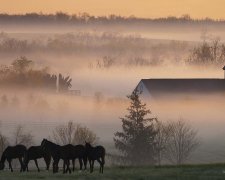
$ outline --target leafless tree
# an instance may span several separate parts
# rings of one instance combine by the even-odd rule
[[[168,128],[169,132],[168,137],[169,135],[166,145],[166,157],[171,163],[179,165],[183,164],[183,163],[189,159],[194,150],[198,147],[200,143],[198,138],[197,137],[197,131],[193,129],[193,127],[183,120],[179,119],[178,121],[171,122],[167,128]]]
[[[33,135],[29,132],[24,131],[24,129],[22,125],[18,125],[15,129],[14,133],[13,133],[12,137],[11,137],[14,142],[13,144],[16,145],[18,144],[22,144],[26,146],[31,146],[29,145],[33,144]]]
[[[157,120],[156,124],[155,125],[156,131],[157,133],[155,139],[155,150],[156,152],[158,165],[161,165],[161,162],[163,158],[165,155],[168,142],[170,135],[169,137],[170,133],[170,127],[169,123],[165,122],[164,122]]]
[[[5,136],[1,133],[0,134],[0,154],[1,156],[3,152],[8,145],[9,143],[7,137]]]
[[[88,128],[84,126],[82,126],[71,121],[70,121],[66,124],[57,126],[53,131],[52,136],[53,140],[57,143],[62,145],[69,144],[84,144],[85,142],[86,141],[91,143],[94,144],[98,141],[98,139],[95,133],[93,132]]]

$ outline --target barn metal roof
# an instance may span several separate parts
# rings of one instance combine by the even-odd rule
[[[217,92],[225,92],[225,79],[142,79],[141,81],[145,86],[151,94],[154,93],[173,93],[194,92],[200,92],[204,93]]]

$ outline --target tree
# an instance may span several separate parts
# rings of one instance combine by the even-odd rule
[[[179,121],[171,122],[168,127],[169,129],[169,138],[167,142],[166,149],[166,157],[171,163],[179,165],[183,164],[186,160],[187,161],[190,156],[193,152],[199,145],[199,141],[197,138],[197,131],[195,130],[188,124],[183,120],[181,119],[177,120]]]
[[[156,135],[156,131],[154,125],[155,118],[149,118],[148,116],[151,112],[146,106],[146,104],[142,103],[139,96],[141,94],[140,90],[135,89],[131,95],[127,96],[130,101],[130,105],[127,109],[129,114],[124,116],[126,117],[120,118],[122,121],[122,132],[116,132],[114,140],[115,146],[124,156],[129,164],[136,165],[155,164],[155,143],[154,143]]]
[[[28,147],[29,146],[33,144],[33,135],[29,132],[25,132],[23,126],[19,125],[15,128],[15,130],[11,138],[14,140],[14,144],[13,142],[14,145],[21,144],[22,144]]]
[[[76,124],[71,121],[70,120],[67,124],[58,126],[53,130],[52,137],[55,142],[62,145],[71,144],[75,144],[73,145],[80,144],[84,144],[85,142],[86,141],[92,144],[96,143],[98,140],[97,135],[89,129],[87,127]]]
[[[0,154],[1,156],[3,152],[9,144],[7,137],[0,133]]]
[[[170,125],[169,123],[165,123],[161,121],[157,121],[156,125],[155,126],[157,134],[156,133],[155,142],[155,148],[156,152],[157,160],[158,165],[162,165],[161,164],[162,159],[166,156],[166,150],[169,138],[170,138]]]
[[[222,66],[225,62],[225,51],[224,44],[220,43],[220,42],[219,38],[214,38],[209,42],[208,42],[204,39],[203,40],[202,44],[201,44],[193,49],[191,52],[190,56],[188,57],[187,62],[188,63],[192,65],[207,65]],[[205,34],[204,37],[202,37],[205,38]]]
[[[0,132],[0,156],[1,156],[6,147],[9,145],[8,138]]]
[[[58,88],[59,92],[68,91],[72,86],[71,81],[72,83],[72,78],[69,77],[71,76],[63,77],[62,74],[59,74]]]
[[[20,58],[14,61],[13,62],[12,64],[13,68],[16,72],[23,73],[29,68],[32,62],[33,61],[29,60],[24,56],[21,56]]]

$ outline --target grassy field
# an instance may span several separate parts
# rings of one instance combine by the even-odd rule
[[[48,180],[59,179],[67,180],[72,179],[82,179],[80,180],[87,179],[93,180],[102,179],[119,179],[124,180],[137,179],[142,180],[146,179],[159,180],[175,180],[173,179],[180,180],[216,180],[225,179],[225,164],[214,164],[212,165],[190,165],[179,167],[172,166],[154,167],[137,167],[139,168],[131,167],[116,167],[106,168],[104,174],[99,174],[97,168],[95,170],[93,174],[91,174],[88,172],[79,172],[77,171],[71,174],[62,174],[62,172],[57,174],[53,174],[50,172],[43,171],[39,173],[35,171],[26,173],[20,173],[16,171],[12,173],[8,171],[0,171],[0,180],[9,180],[30,179],[34,180],[39,179],[44,179]]]

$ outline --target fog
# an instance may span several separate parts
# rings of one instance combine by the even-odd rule
[[[67,27],[58,29],[51,28],[45,29],[40,27],[18,28],[7,27],[0,29],[4,32],[0,35],[0,64],[9,65],[18,57],[25,56],[34,62],[33,67],[39,68],[48,67],[50,73],[69,75],[73,80],[71,90],[80,90],[82,95],[76,96],[31,89],[27,90],[18,88],[10,89],[1,88],[0,97],[7,95],[8,103],[1,106],[0,111],[0,130],[9,137],[18,124],[23,125],[26,130],[31,131],[34,136],[36,144],[40,144],[42,138],[50,137],[53,129],[58,125],[65,123],[71,120],[88,127],[96,133],[102,144],[107,146],[109,152],[115,151],[113,144],[114,132],[121,130],[121,122],[119,118],[125,116],[129,102],[125,96],[132,92],[141,79],[154,78],[223,78],[222,67],[197,67],[189,66],[185,62],[191,50],[202,40],[201,35],[205,27],[198,26],[184,31],[179,27],[174,27],[168,30],[164,29],[154,28],[150,31],[142,27],[141,30],[117,27],[112,30],[106,27],[79,27],[75,29]],[[212,162],[223,161],[223,149],[225,145],[225,120],[225,94],[183,94],[175,96],[165,96],[158,99],[145,100],[152,112],[152,116],[164,121],[176,120],[182,118],[186,120],[196,129],[201,140],[201,146],[192,162],[200,163],[207,161]],[[223,42],[225,35],[224,31],[219,32],[210,26],[206,27],[210,36],[219,36]],[[14,107],[11,99],[16,96],[20,103]],[[212,155],[218,153],[222,156]],[[211,155],[207,157],[207,151]]]

